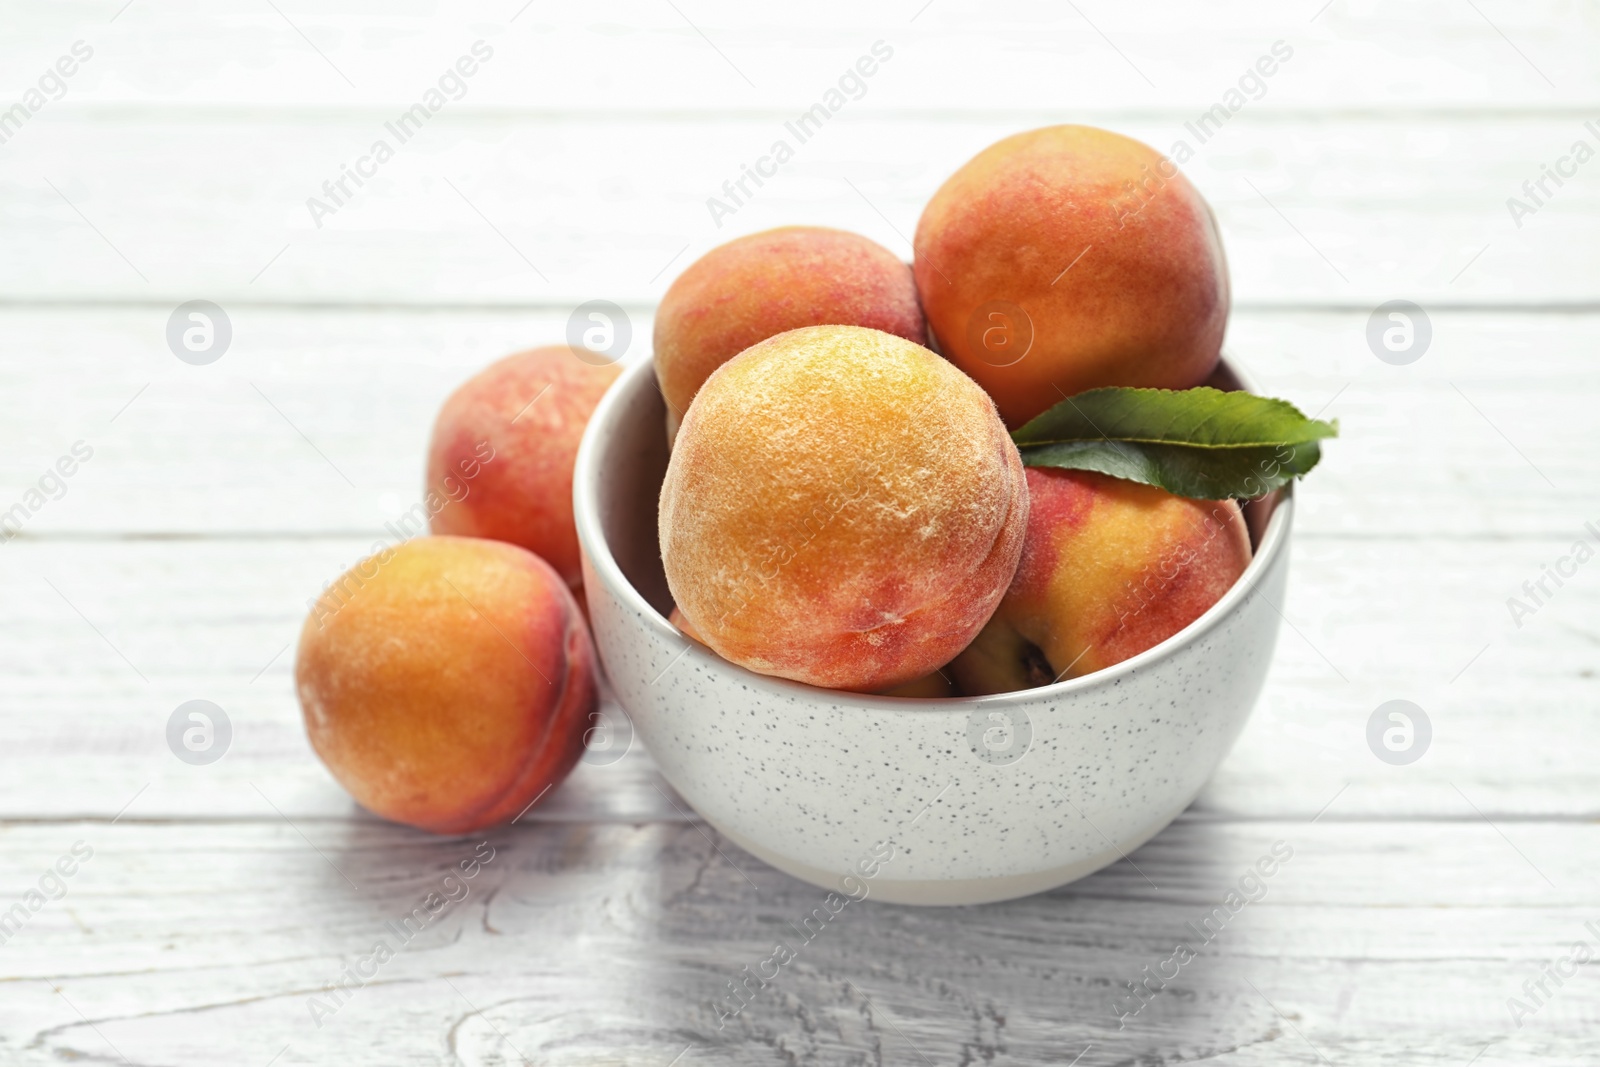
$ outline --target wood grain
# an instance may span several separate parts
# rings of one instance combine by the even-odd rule
[[[1566,543],[1542,540],[1331,538],[1296,543],[1283,630],[1264,694],[1245,732],[1196,807],[1218,818],[1311,817],[1338,797],[1327,817],[1435,817],[1469,821],[1478,815],[1594,817],[1600,810],[1592,753],[1598,740],[1594,618],[1600,602],[1593,576],[1583,571],[1518,629],[1503,602]],[[0,550],[0,594],[10,609],[0,628],[0,669],[18,711],[0,718],[0,748],[31,753],[0,785],[0,816],[17,819],[110,818],[146,786],[127,818],[256,818],[276,808],[295,817],[361,818],[309,751],[292,690],[291,662],[308,600],[370,546],[370,540],[254,538],[215,540],[19,540]],[[654,769],[643,759],[590,768],[528,817],[617,819],[680,818],[656,790]],[[180,702],[208,699],[225,709],[235,727],[232,747],[220,762],[195,768],[175,760],[165,745],[166,721]],[[1379,705],[1392,699],[1414,700],[1430,716],[1435,736],[1425,757],[1406,768],[1385,765],[1366,747],[1366,722]]]
[[[732,236],[798,222],[858,230],[906,258],[923,202],[971,154],[1002,136],[1051,122],[1097,120],[1074,109],[1028,109],[1000,115],[925,115],[843,110],[804,145],[786,133],[783,113],[754,116],[441,113],[332,215],[313,219],[306,202],[366,154],[392,117],[388,111],[296,113],[200,110],[112,113],[62,102],[7,144],[12,164],[0,173],[0,237],[14,253],[0,263],[0,285],[13,300],[132,301],[167,305],[202,296],[220,302],[439,304],[570,308],[597,297],[635,305],[656,300],[684,264]],[[1182,166],[1217,210],[1241,304],[1371,307],[1397,297],[1446,306],[1489,304],[1593,306],[1600,301],[1586,251],[1595,244],[1600,185],[1581,176],[1554,188],[1534,215],[1513,221],[1505,203],[1581,137],[1600,145],[1577,114],[1280,116],[1245,108],[1204,146],[1184,128],[1193,111],[1099,119],[1169,152],[1181,138],[1197,153]],[[728,217],[714,220],[706,202],[787,135],[796,157]],[[84,169],[79,159],[116,158],[117,168]]]
[[[416,502],[432,419],[450,389],[506,351],[564,338],[567,312],[233,308],[234,344],[219,361],[201,368],[179,362],[165,346],[168,307],[0,310],[0,329],[23,357],[0,364],[0,387],[10,399],[0,462],[0,513],[79,439],[95,450],[60,498],[46,503],[22,527],[25,535],[376,534]],[[1600,315],[1456,309],[1433,312],[1433,344],[1418,362],[1398,368],[1378,361],[1366,344],[1367,311],[1240,311],[1232,319],[1227,347],[1264,393],[1289,399],[1307,412],[1342,420],[1343,431],[1301,496],[1298,536],[1479,538],[1527,535],[1570,543],[1586,522],[1600,520],[1600,486],[1587,469],[1593,410],[1600,404],[1600,384],[1589,371],[1600,339]],[[651,314],[634,314],[632,358],[647,357]]]
[[[1507,828],[1514,845],[1480,824],[1280,822],[1220,824],[1184,819],[1126,861],[1062,890],[1007,904],[942,910],[850,903],[805,944],[794,930],[825,897],[692,826],[538,825],[490,834],[493,859],[472,880],[442,881],[476,846],[380,826],[249,823],[222,827],[73,824],[9,829],[4,879],[17,893],[76,839],[95,850],[67,889],[7,944],[0,1046],[18,1067],[83,1058],[144,1064],[183,1062],[290,1063],[665,1064],[688,1049],[682,1063],[1156,1063],[1444,1063],[1579,1062],[1589,1053],[1600,1007],[1591,978],[1571,979],[1518,1029],[1506,1001],[1579,940],[1594,946],[1596,827],[1530,822]],[[467,893],[343,1001],[323,990],[360,959],[431,891],[460,895]],[[761,966],[781,937],[798,955],[719,1030],[728,983]],[[1126,987],[1167,960],[1181,940],[1198,954],[1121,1029],[1112,1005],[1134,1006]],[[1209,945],[1194,933],[1276,843],[1288,860],[1244,888],[1258,900],[1217,922]],[[312,1002],[338,1009],[314,1024]]]
[[[1583,566],[1517,625],[1506,605],[1599,520],[1593,354],[1600,342],[1600,194],[1589,163],[1517,224],[1506,205],[1600,121],[1595,9],[1562,1],[1218,3],[815,3],[791,9],[708,0],[557,6],[483,0],[429,7],[74,2],[0,5],[0,113],[79,39],[95,53],[0,149],[0,515],[27,501],[18,536],[0,540],[0,919],[79,840],[94,853],[0,948],[0,1060],[10,1064],[753,1064],[1564,1064],[1590,1061],[1600,1010],[1590,965],[1536,999],[1523,987],[1582,940],[1597,950],[1597,571]],[[1009,904],[949,910],[850,904],[740,1013],[718,1028],[718,1000],[824,899],[695,824],[641,747],[580,769],[516,826],[489,835],[495,854],[467,893],[317,1027],[311,1005],[341,1004],[328,988],[474,848],[385,824],[359,812],[309,753],[292,690],[293,645],[307,601],[416,501],[429,423],[447,391],[498,354],[560,339],[573,306],[600,297],[625,305],[645,359],[653,305],[681,267],[729,236],[796,221],[858,229],[905,256],[922,201],[969,154],[1005,133],[1070,120],[1198,149],[1184,168],[1218,210],[1235,282],[1228,350],[1264,391],[1341,422],[1343,434],[1299,493],[1286,621],[1264,695],[1233,751],[1193,808],[1129,859],[1068,888]],[[478,39],[495,50],[454,99],[319,228],[305,205]],[[894,53],[775,178],[718,227],[705,206],[879,39]],[[1281,840],[1294,856],[1122,1029],[1112,1007]],[[180,364],[163,338],[174,305],[198,297],[222,303],[235,329],[230,352],[209,367]],[[167,716],[195,697],[224,706],[235,736],[219,763],[189,767],[165,748]],[[1424,707],[1435,737],[1417,764],[1392,768],[1366,748],[1367,717],[1396,697]],[[1424,305],[1434,340],[1414,365],[1380,363],[1364,337],[1374,307],[1397,297]],[[1279,39],[1294,52],[1205,145],[1188,129]],[[59,491],[39,480],[79,441],[92,450]],[[1509,997],[1538,1009],[1517,1024]]]
[[[707,0],[671,5],[625,0],[597,9],[526,6],[519,0],[470,0],[438,8],[327,8],[292,1],[272,7],[233,0],[207,6],[204,19],[189,9],[78,0],[26,12],[0,45],[0,57],[19,87],[77,37],[93,42],[98,54],[72,82],[72,97],[99,104],[246,106],[268,109],[410,102],[474,39],[485,38],[499,50],[461,103],[576,111],[711,112],[806,106],[875,39],[885,38],[901,49],[863,102],[955,112],[999,108],[1190,108],[1215,100],[1277,38],[1299,49],[1260,104],[1326,113],[1359,109],[1545,109],[1594,103],[1600,79],[1585,45],[1600,19],[1591,8],[1558,0],[1449,6],[1417,0],[1384,3],[1227,0],[1201,5],[1165,0],[1124,7],[1101,0],[1064,6],[1038,2],[983,4],[962,0],[865,5],[835,0],[789,9]]]

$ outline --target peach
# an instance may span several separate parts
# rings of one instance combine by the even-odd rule
[[[749,346],[790,329],[825,324],[856,325],[885,331],[921,344],[927,339],[910,268],[889,251],[865,237],[831,228],[790,226],[745,236],[718,246],[688,267],[673,283],[661,301],[654,322],[653,342],[656,373],[668,408],[669,441],[697,391],[714,370]]]
[[[1172,162],[1139,141],[1084,126],[1053,126],[1009,137],[985,149],[950,177],[927,204],[916,229],[914,270],[919,293],[937,348],[990,392],[1009,427],[1016,428],[1066,396],[1100,386],[1191,387],[1204,381],[1218,361],[1231,297],[1220,236],[1209,206]]]
[[[572,507],[572,480],[577,449],[585,426],[599,400],[621,371],[616,365],[591,363],[598,357],[562,345],[522,351],[495,362],[460,386],[445,402],[435,422],[427,466],[428,506],[433,534],[499,539],[526,548],[550,563],[581,599],[581,565]]]
[[[668,621],[682,632],[687,637],[701,644],[706,643],[678,607],[674,606],[669,613]]]
[[[958,695],[952,679],[946,670],[937,670],[919,678],[880,691],[878,695],[923,699],[953,698]]]
[[[927,699],[953,697],[958,695],[952,678],[943,670],[936,670],[926,675],[882,690],[880,695]],[[669,615],[669,621],[691,639],[701,644],[705,643],[680,610],[675,605]]]
[[[746,350],[707,379],[685,416],[662,486],[658,525],[663,563],[674,601],[698,637],[721,656],[755,671],[833,688],[878,691],[923,677],[948,662],[982,627],[1012,579],[1026,524],[1027,498],[1020,459],[989,399],[969,378],[927,349],[889,333],[853,326],[817,326],[781,333]]]
[[[979,637],[947,668],[965,695],[980,695],[1037,687],[1111,666],[1150,648],[1183,629],[1216,603],[1244,572],[1252,553],[1240,506],[1232,500],[1208,501],[1180,498],[1161,489],[1089,472],[1029,467],[1026,472],[1031,514],[1023,554],[1010,589]]]
[[[296,666],[296,687],[311,745],[336,779],[362,806],[382,817],[438,833],[461,833],[513,820],[550,787],[565,777],[582,753],[584,732],[597,710],[595,655],[586,626],[569,588],[554,570],[530,551],[502,542],[458,537],[423,537],[385,549],[356,565],[322,594],[302,630]]]

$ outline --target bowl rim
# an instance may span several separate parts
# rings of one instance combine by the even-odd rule
[[[899,697],[828,689],[772,675],[759,674],[724,658],[676,628],[645,599],[622,572],[604,536],[598,513],[600,440],[608,434],[629,391],[647,387],[659,389],[651,353],[625,367],[597,405],[581,439],[574,470],[573,507],[580,549],[606,590],[643,618],[658,635],[686,642],[685,655],[727,673],[740,684],[793,697],[802,696],[832,705],[888,711],[969,711],[980,706],[1048,703],[1117,682],[1122,678],[1166,659],[1203,637],[1254,593],[1287,547],[1294,501],[1293,480],[1277,491],[1280,495],[1248,565],[1237,581],[1205,613],[1173,635],[1143,652],[1098,671],[1035,688],[975,697]],[[1239,381],[1242,389],[1254,392],[1253,384],[1225,354],[1220,359]]]

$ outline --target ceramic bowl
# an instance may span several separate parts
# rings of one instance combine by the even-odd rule
[[[573,489],[593,635],[612,687],[665,778],[709,824],[748,852],[790,875],[849,896],[912,904],[969,904],[1016,898],[1071,882],[1126,856],[1169,824],[1193,800],[1237,738],[1261,689],[1276,640],[1288,565],[1292,498],[1284,492],[1247,508],[1256,555],[1237,584],[1201,618],[1165,642],[1109,669],[1044,687],[985,698],[920,700],[841,693],[751,672],[691,641],[666,620],[672,604],[659,556],[656,504],[668,457],[662,399],[649,360],[629,366],[596,410],[580,447]],[[1218,384],[1241,385],[1224,366]]]

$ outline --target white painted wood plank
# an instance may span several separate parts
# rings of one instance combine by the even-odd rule
[[[845,2],[749,5],[713,0],[666,5],[637,0],[567,8],[503,0],[424,7],[264,5],[235,0],[196,7],[82,1],[48,6],[8,3],[0,61],[9,88],[23,89],[76,38],[92,44],[95,57],[70,81],[72,100],[317,105],[412,101],[473,40],[486,39],[497,57],[470,82],[466,101],[581,108],[724,109],[807,106],[873,41],[884,38],[897,49],[890,77],[874,83],[864,103],[918,107],[1143,107],[1214,102],[1278,38],[1297,49],[1294,62],[1272,80],[1260,107],[1538,107],[1595,101],[1600,81],[1585,44],[1597,27],[1592,8],[1558,0],[1441,5],[1420,0],[1311,0],[1290,4],[1243,0],[1195,4],[1174,0],[1138,4],[944,1],[864,5]]]
[[[1506,1001],[1581,940],[1594,950],[1596,826],[1528,822],[1503,828],[1407,822],[1214,824],[1185,819],[1125,861],[1070,887],[1022,901],[974,908],[917,910],[864,901],[847,905],[805,944],[794,930],[825,895],[688,826],[531,826],[490,835],[493,858],[471,881],[442,882],[475,848],[473,840],[442,841],[392,828],[266,822],[214,827],[77,824],[5,827],[5,899],[18,897],[76,840],[94,850],[58,899],[33,916],[0,954],[0,1048],[17,1067],[84,1059],[142,1064],[291,1063],[503,1065],[513,1063],[742,1064],[1171,1063],[1208,1059],[1234,1064],[1428,1064],[1584,1062],[1600,1019],[1600,999],[1583,967],[1517,1028]],[[393,934],[388,927],[442,887],[460,897],[316,1027],[310,1005],[340,1003],[323,989]],[[758,969],[780,937],[797,945],[797,957],[719,1031],[719,1002],[746,966]],[[1197,953],[1122,1029],[1113,1007],[1148,965],[1154,973],[1183,940]],[[1274,846],[1290,857],[1246,890],[1259,900],[1220,920],[1208,945],[1193,933]]]
[[[691,259],[734,235],[803,222],[859,230],[905,256],[923,203],[973,153],[1005,135],[1052,122],[1096,119],[1075,109],[1040,109],[1008,117],[845,112],[801,145],[777,114],[755,117],[442,113],[392,158],[338,204],[322,186],[359,162],[385,134],[386,113],[314,115],[268,112],[113,113],[63,107],[8,143],[0,180],[1,290],[12,300],[128,300],[170,305],[198,297],[229,302],[378,302],[571,306],[597,296],[629,304],[653,302]],[[1600,302],[1590,249],[1600,238],[1600,184],[1579,174],[1559,188],[1547,182],[1537,213],[1514,221],[1506,203],[1581,138],[1600,147],[1579,116],[1277,115],[1246,110],[1203,146],[1185,127],[1190,110],[1105,121],[1168,152],[1181,139],[1198,153],[1184,167],[1218,211],[1239,303],[1373,307],[1397,296],[1429,304]],[[707,202],[756,161],[780,138],[790,141],[796,157],[760,188],[748,183],[734,215],[714,219]],[[312,217],[310,198],[338,211]]]
[[[377,535],[418,500],[429,431],[439,406],[457,384],[506,351],[563,339],[567,317],[560,313],[232,310],[234,345],[220,361],[200,368],[179,362],[165,345],[166,308],[0,310],[0,336],[14,357],[0,365],[0,514],[9,510],[77,440],[94,450],[60,495],[27,514],[23,535],[339,533]],[[1591,470],[1600,382],[1591,371],[1600,342],[1600,314],[1555,315],[1434,309],[1432,346],[1419,362],[1401,368],[1380,362],[1366,345],[1366,312],[1237,312],[1227,346],[1267,394],[1288,398],[1309,412],[1342,419],[1343,436],[1325,447],[1325,461],[1303,486],[1298,519],[1300,536],[1473,538],[1531,535],[1570,542],[1589,520],[1600,523],[1600,481]],[[650,317],[648,308],[633,315],[633,358],[647,358]]]
[[[0,952],[0,1057],[8,1063],[569,1063],[1073,1063],[1578,1063],[1591,1054],[1600,1001],[1580,974],[1518,1029],[1506,1002],[1595,922],[1595,580],[1585,567],[1518,629],[1504,604],[1600,516],[1600,483],[1592,477],[1595,315],[1485,311],[1482,304],[1593,307],[1600,204],[1586,172],[1518,229],[1504,203],[1599,115],[1593,10],[1565,3],[1099,4],[815,4],[790,12],[736,4],[462,5],[426,12],[225,4],[183,8],[115,1],[0,10],[0,108],[80,36],[96,58],[0,152],[0,510],[80,438],[96,453],[0,553],[0,751],[0,910],[15,902],[76,839],[96,855]],[[687,825],[644,752],[580,770],[520,826],[491,835],[498,853],[470,894],[317,1029],[308,1004],[471,850],[363,816],[309,754],[289,684],[292,642],[308,597],[415,499],[428,423],[448,388],[505,350],[560,338],[567,307],[596,295],[627,302],[643,339],[652,303],[685,262],[732,234],[797,220],[856,228],[901,251],[925,196],[971,152],[1006,132],[1051,121],[1092,121],[1168,146],[1279,36],[1296,56],[1187,167],[1222,217],[1240,303],[1229,345],[1266,390],[1343,419],[1346,434],[1303,492],[1286,626],[1265,696],[1234,752],[1192,811],[1126,862],[1066,890],[1014,904],[939,912],[854,904],[725,1030],[716,1029],[717,996],[823,897]],[[355,202],[315,230],[303,203],[478,36],[497,56]],[[719,231],[703,203],[879,37],[896,55],[777,180]],[[1296,856],[1167,990],[1118,1030],[1112,998],[1205,916],[1274,840],[1292,841]],[[196,296],[222,300],[239,329],[234,351],[212,368],[179,365],[160,338],[171,305]],[[1393,296],[1421,300],[1434,316],[1434,349],[1411,368],[1380,365],[1362,339],[1368,308]],[[221,702],[237,730],[228,756],[208,768],[179,764],[161,737],[172,707],[196,696]],[[1436,737],[1419,764],[1390,768],[1365,749],[1366,716],[1396,696],[1426,708]],[[408,304],[503,308],[413,313]]]
[[[1600,815],[1600,780],[1591,757],[1600,739],[1593,619],[1600,608],[1600,588],[1592,562],[1518,629],[1504,601],[1566,546],[1563,541],[1308,539],[1295,545],[1286,620],[1264,694],[1242,738],[1196,806],[1209,817],[1248,819],[1300,815],[1476,818],[1474,807],[1492,816]],[[112,817],[137,794],[128,819],[259,818],[275,806],[295,817],[364,820],[309,751],[291,684],[294,647],[309,599],[370,544],[345,538],[211,541],[17,541],[0,551],[0,667],[8,712],[0,717],[0,751],[27,753],[0,782],[0,818]],[[678,818],[647,758],[590,768],[528,818],[612,820]],[[214,701],[231,717],[234,742],[220,762],[199,768],[182,763],[166,748],[165,725],[178,705],[193,698]],[[1414,701],[1432,721],[1432,747],[1411,766],[1390,767],[1366,746],[1366,722],[1379,705],[1394,698]]]

